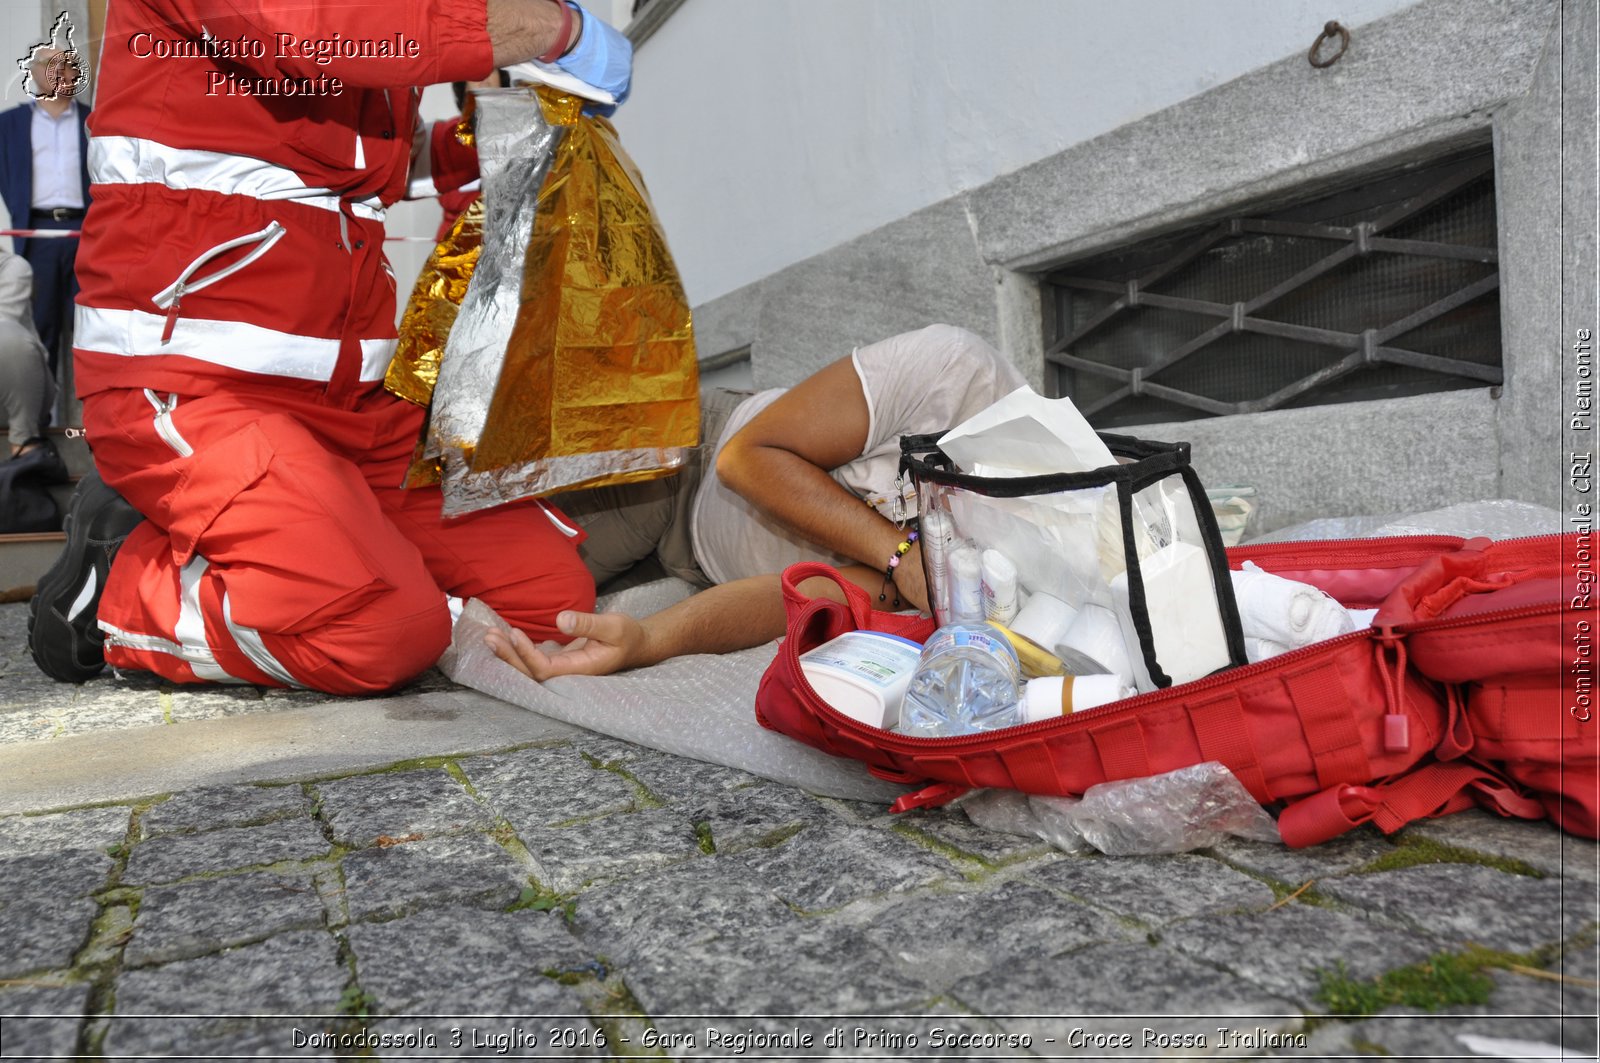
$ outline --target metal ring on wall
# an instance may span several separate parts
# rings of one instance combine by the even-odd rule
[[[1330,66],[1338,60],[1347,50],[1350,42],[1350,32],[1337,21],[1328,21],[1308,53],[1308,60],[1313,67],[1320,69]],[[1332,40],[1336,37],[1340,40],[1338,50],[1324,60],[1319,53],[1324,43]]]

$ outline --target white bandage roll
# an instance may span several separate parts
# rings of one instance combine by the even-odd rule
[[[1042,592],[1037,592],[1031,596],[1010,624],[1011,630],[1039,646],[1053,652],[1062,641],[1077,615],[1077,611],[1056,597]]]
[[[1098,674],[1117,675],[1124,685],[1134,685],[1135,672],[1130,653],[1138,650],[1137,645],[1130,647],[1124,637],[1123,630],[1115,613],[1106,607],[1090,604],[1082,608],[1056,648],[1056,653],[1070,672],[1081,675]]]

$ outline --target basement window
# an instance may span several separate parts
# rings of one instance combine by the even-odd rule
[[[1106,428],[1373,399],[1501,384],[1502,366],[1493,154],[1482,151],[1405,172],[1367,178],[1361,185],[1268,211],[1251,211],[1059,267],[1044,277],[1050,308],[1045,357],[1055,395],[1068,394],[1096,427]]]

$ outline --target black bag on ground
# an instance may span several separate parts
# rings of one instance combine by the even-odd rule
[[[51,485],[67,482],[68,474],[64,461],[51,442],[42,439],[28,441],[36,446],[0,464],[0,534],[38,533],[62,530],[62,518],[57,504],[49,489]]]

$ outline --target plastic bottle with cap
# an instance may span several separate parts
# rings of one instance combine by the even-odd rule
[[[1008,726],[1015,722],[1021,693],[1019,661],[1011,645],[997,627],[981,622],[950,624],[935,631],[924,646],[901,709],[900,731],[922,737],[943,737]]]
[[[954,548],[954,530],[953,521],[949,513],[937,510],[928,510],[922,514],[919,521],[920,541],[922,548],[930,609],[940,624],[949,622],[951,589],[948,565],[949,554]]]
[[[1139,691],[1124,684],[1116,675],[1048,676],[1019,683],[1019,664],[1011,645],[994,624],[953,624],[938,630],[926,643],[902,705],[899,731],[922,737],[945,737],[991,731],[1059,717],[1135,696]]]
[[[948,556],[950,576],[950,624],[984,621],[984,607],[982,591],[982,564],[980,551],[971,545],[964,545],[952,550]]]

